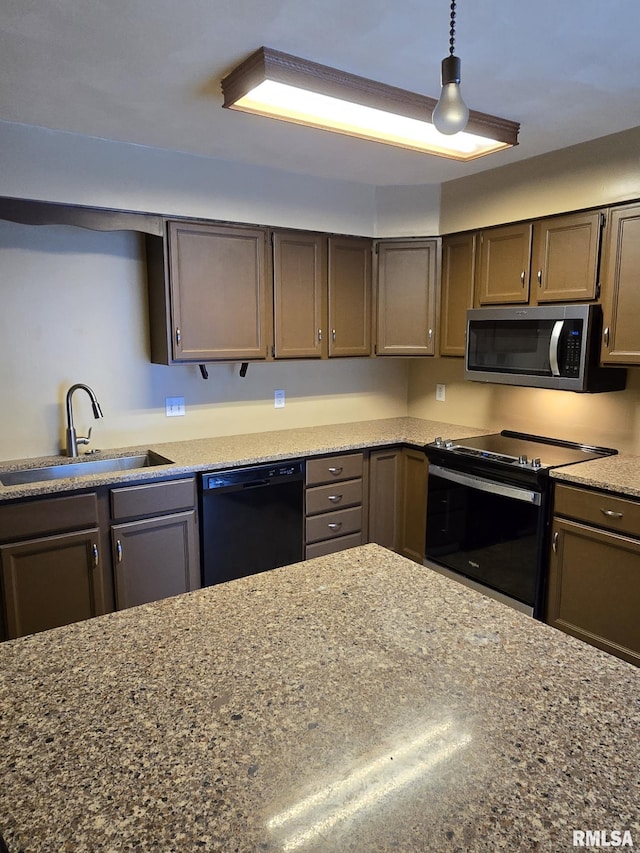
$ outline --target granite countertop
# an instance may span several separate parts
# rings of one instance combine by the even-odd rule
[[[108,851],[262,853],[371,853],[536,851],[573,851],[573,830],[627,831],[640,844],[639,792],[640,766],[640,670],[373,544],[365,546],[2,644],[0,648],[0,827],[11,853],[100,853]]]
[[[10,486],[0,485],[0,503],[10,500],[141,480],[151,480],[206,470],[253,464],[400,444],[423,446],[439,436],[454,439],[485,434],[488,430],[409,417],[384,419],[190,440],[179,442],[148,443],[90,455],[88,459],[110,458],[135,454],[150,450],[172,460],[171,464],[124,471],[91,475]],[[553,478],[640,498],[640,456],[620,455],[555,469],[550,473]],[[21,468],[63,463],[67,460],[59,456],[0,462],[0,473]]]
[[[557,469],[551,472],[551,476],[555,479],[580,486],[601,489],[618,493],[632,497],[640,498],[640,457],[628,454],[621,454],[584,462],[575,465]]]
[[[157,479],[183,473],[192,473],[204,470],[252,464],[404,443],[421,446],[441,435],[452,438],[483,434],[486,430],[408,417],[367,421],[191,440],[180,442],[153,443],[92,455],[90,459],[123,456],[151,450],[172,461],[172,465],[164,465],[114,473],[106,473],[27,484],[0,487],[0,502],[13,499],[144,479]],[[36,467],[64,462],[65,457],[40,457],[31,459],[0,463],[0,473],[24,467]]]

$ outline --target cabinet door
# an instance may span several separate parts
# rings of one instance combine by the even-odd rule
[[[372,241],[364,238],[351,238],[329,237],[328,300],[329,324],[329,336],[328,353],[330,357],[345,356],[369,356],[371,352],[371,255]]]
[[[111,532],[115,569],[116,607],[121,609],[184,593],[200,587],[195,510],[143,520],[114,525]]]
[[[476,283],[476,302],[478,306],[498,304],[528,303],[532,234],[532,225],[527,223],[487,229],[480,233],[479,244],[478,276]]]
[[[441,280],[439,353],[443,356],[465,356],[466,317],[467,310],[473,308],[473,297],[475,270],[476,236],[474,233],[445,236],[442,242],[442,269]]]
[[[402,452],[402,497],[401,520],[400,553],[416,562],[423,563],[425,554],[427,486],[428,461],[424,452],[410,448],[404,448]]]
[[[404,242],[382,242],[378,244],[377,281],[377,335],[376,354],[414,356],[435,354],[434,330],[435,326],[435,298],[438,240],[416,240]]]
[[[258,229],[189,223],[169,222],[168,227],[173,361],[195,361],[257,359],[266,359],[266,230]]]
[[[547,622],[560,629],[625,660],[640,666],[640,624],[638,617],[640,610],[640,541],[566,520],[555,518],[553,526],[547,609]]]
[[[292,232],[274,232],[273,237],[274,313],[275,333],[275,349],[274,354],[276,358],[318,358],[322,356],[326,325],[324,301],[327,274],[326,265],[326,236],[319,234],[308,234]]]
[[[605,245],[603,261],[602,288],[604,319],[604,329],[601,356],[603,362],[616,364],[640,364],[640,205],[635,204],[612,210],[605,231]]]
[[[6,633],[10,639],[83,620],[104,613],[103,587],[99,549],[98,528],[46,537],[0,546],[0,565],[4,598]]]
[[[534,223],[534,235],[530,303],[579,301],[588,301],[596,298],[602,217],[600,212],[555,217]]]
[[[379,544],[392,550],[398,550],[400,527],[400,495],[402,452],[397,448],[381,450],[375,450],[370,453],[369,464],[369,530],[368,541]]]

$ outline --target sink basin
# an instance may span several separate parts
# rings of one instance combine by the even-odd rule
[[[26,468],[12,471],[0,472],[0,483],[5,486],[34,483],[43,481],[72,478],[93,474],[125,471],[168,464],[172,464],[171,460],[165,458],[151,451],[145,453],[112,458],[94,459],[85,459],[75,462],[70,461],[43,467],[33,468]]]

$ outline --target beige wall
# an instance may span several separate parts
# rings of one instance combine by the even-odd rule
[[[629,370],[626,391],[597,394],[584,394],[496,385],[463,380],[463,360],[455,358],[439,358],[427,361],[412,361],[409,374],[408,412],[412,416],[492,430],[511,429],[570,440],[612,447],[625,452],[640,455],[640,368]],[[445,384],[445,402],[435,401],[436,384]]]
[[[443,234],[562,212],[616,203],[640,197],[640,127],[634,129],[495,169],[442,184],[439,233]]]
[[[2,394],[0,460],[58,453],[64,434],[64,397],[69,385],[83,381],[95,389],[104,411],[104,419],[94,422],[87,397],[80,392],[74,398],[75,424],[82,435],[93,425],[92,447],[105,449],[133,444],[406,415],[407,364],[391,360],[355,359],[250,365],[245,379],[238,376],[239,364],[210,365],[208,381],[201,378],[197,366],[162,366],[149,363],[147,304],[142,239],[129,232],[99,233],[61,226],[35,227],[0,222],[0,387]],[[185,397],[186,417],[166,418],[165,399],[168,395]],[[276,410],[273,404],[274,389],[285,389],[286,408]]]

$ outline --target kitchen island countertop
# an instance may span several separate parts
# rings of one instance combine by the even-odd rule
[[[97,853],[120,850],[187,853],[191,851],[323,853],[533,851],[573,851],[573,831],[630,832],[634,845],[640,844],[640,673],[636,668],[375,545],[365,546],[2,644],[0,648],[0,827],[11,853]]]

